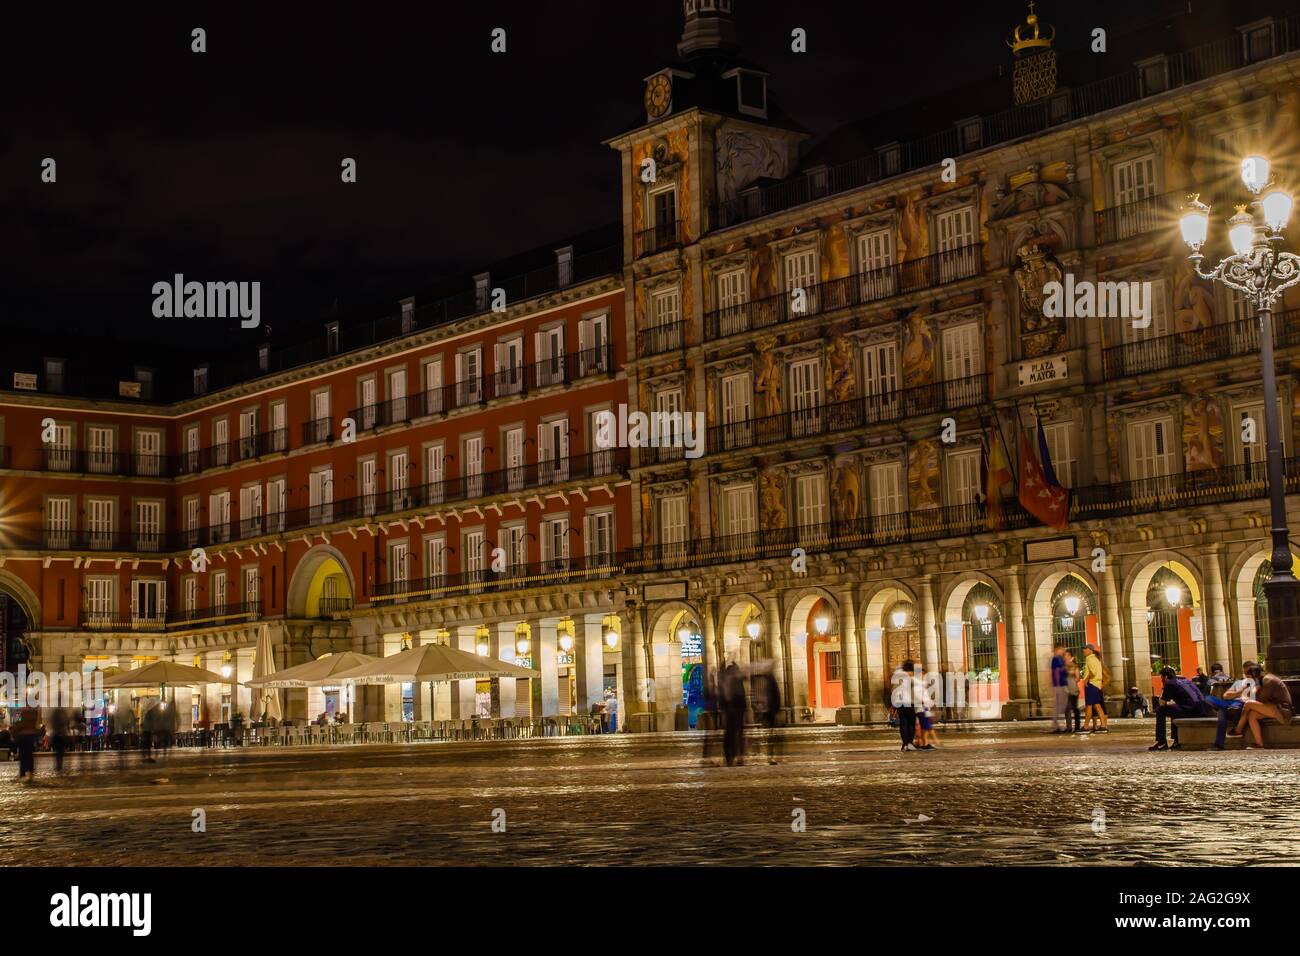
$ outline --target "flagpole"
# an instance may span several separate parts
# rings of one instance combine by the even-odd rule
[[[1008,467],[1011,471],[1013,480],[1018,486],[1019,478],[1016,468],[1016,457],[1012,456],[1006,443],[1000,416],[996,407],[993,407],[993,413],[994,423],[996,424],[998,435],[1004,450]],[[1017,418],[1019,421],[1019,406],[1017,401],[1016,405],[1017,413]]]

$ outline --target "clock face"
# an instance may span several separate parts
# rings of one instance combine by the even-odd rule
[[[672,84],[668,76],[663,73],[650,78],[647,83],[644,97],[647,114],[652,118],[658,118],[667,112],[671,102]]]

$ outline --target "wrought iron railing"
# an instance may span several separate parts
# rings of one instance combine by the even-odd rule
[[[1103,352],[1103,376],[1109,380],[1239,356],[1258,354],[1260,346],[1259,320],[1253,317],[1229,323],[1221,323],[1198,329],[1147,338],[1107,348]],[[1273,336],[1275,348],[1300,345],[1300,309],[1274,313]]]
[[[375,585],[371,602],[390,602],[399,603],[436,598],[454,594],[473,594],[577,582],[590,579],[605,579],[620,573],[624,567],[625,555],[608,552],[601,552],[591,555],[565,556],[507,568],[498,572],[489,568],[438,574],[417,578],[391,580]]]
[[[704,329],[706,340],[758,329],[768,328],[812,315],[822,315],[842,309],[859,306],[891,297],[942,285],[981,274],[984,267],[981,243],[973,244],[874,270],[854,274],[809,286],[798,296],[793,290],[712,311],[705,314]]]

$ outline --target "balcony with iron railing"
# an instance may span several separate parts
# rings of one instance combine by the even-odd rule
[[[1293,52],[1300,47],[1300,13],[1273,20],[1270,47],[1265,57],[1249,54],[1245,34],[1236,30],[1212,42],[1166,56],[1158,73],[1141,67],[1057,92],[1049,97],[979,118],[973,137],[968,123],[958,124],[906,143],[881,144],[880,149],[846,163],[800,172],[770,186],[745,190],[740,195],[715,203],[709,210],[708,231],[718,231],[865,187],[926,167],[937,167],[945,160],[1031,136],[1180,87],[1229,72],[1273,56]]]
[[[708,430],[705,448],[709,454],[773,445],[792,440],[815,438],[920,416],[965,408],[987,402],[989,375],[983,374],[874,395],[861,396],[844,401],[711,426]],[[660,429],[651,437],[655,444],[639,449],[640,465],[652,465],[678,461],[685,457],[685,441],[679,424],[661,422]]]
[[[348,414],[361,430],[409,422],[414,418],[446,413],[456,409],[488,403],[499,399],[519,397],[543,388],[569,385],[599,375],[611,375],[615,372],[613,343],[609,342],[602,346],[558,355],[527,365],[521,365],[424,391],[413,395],[353,409]]]
[[[682,246],[684,239],[684,224],[681,219],[649,227],[634,234],[634,258],[640,258]]]
[[[643,357],[662,354],[682,348],[685,340],[685,321],[677,321],[637,330],[637,355]]]
[[[318,602],[318,616],[323,619],[330,619],[338,615],[345,614],[353,609],[353,601],[351,597],[331,596],[329,597],[321,597]]]
[[[181,453],[176,456],[174,471],[175,475],[190,475],[209,469],[257,459],[272,454],[289,451],[289,429],[283,428],[242,437],[235,440]]]
[[[307,420],[301,424],[302,445],[309,445],[333,441],[334,436],[332,419],[328,418]]]
[[[207,608],[182,610],[121,611],[95,610],[85,607],[80,610],[78,624],[80,629],[96,631],[154,632],[211,626],[240,621],[255,620],[261,616],[262,606],[260,601],[237,604],[219,605]]]
[[[805,289],[802,298],[786,292],[715,310],[705,314],[704,329],[706,341],[757,329],[769,328],[813,315],[823,315],[843,309],[865,305],[900,295],[924,290],[980,275],[984,268],[982,243],[973,244],[873,270],[853,274],[813,285]]]
[[[1246,355],[1258,355],[1260,347],[1259,319],[1253,317],[1235,322],[1214,324],[1203,328],[1157,336],[1109,347],[1103,350],[1103,376],[1111,380]],[[1300,345],[1300,309],[1274,313],[1273,337],[1275,349]]]
[[[792,548],[799,547],[808,552],[830,552],[907,543],[1042,527],[1015,499],[1003,499],[1001,520],[994,520],[983,503],[945,506],[796,527],[782,528],[644,546],[629,556],[624,569],[629,573],[650,573],[775,558],[788,561]],[[1189,507],[1203,507],[1265,498],[1269,494],[1266,466],[1261,462],[1178,473],[1160,477],[1080,487],[1072,490],[1069,517],[1070,523],[1104,520]],[[1300,493],[1300,458],[1295,457],[1284,460],[1286,493]]]
[[[141,477],[168,478],[174,474],[175,462],[167,455],[64,448],[46,445],[41,447],[41,470],[48,472],[59,472],[106,475],[118,477]]]
[[[522,588],[579,583],[586,580],[604,580],[621,573],[624,565],[624,555],[610,552],[599,552],[592,555],[559,557],[507,568],[499,572],[487,568],[408,579],[400,578],[377,584],[372,593],[372,603],[404,603],[462,594],[483,594]]]

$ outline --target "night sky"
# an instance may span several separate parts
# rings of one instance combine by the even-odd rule
[[[0,322],[11,333],[107,335],[202,350],[219,341],[245,349],[265,333],[220,320],[154,319],[151,286],[181,271],[189,280],[261,281],[263,321],[283,344],[332,316],[373,318],[393,311],[402,295],[430,296],[436,282],[619,219],[618,159],[601,141],[642,122],[641,80],[673,57],[683,18],[678,0],[436,3],[226,3],[208,8],[192,4],[10,4],[0,39],[0,196],[2,267]],[[744,55],[770,70],[772,94],[813,134],[1007,70],[1012,59],[1004,39],[1027,12],[1022,1],[904,4],[736,0]],[[1043,2],[1038,12],[1058,29],[1057,51],[1084,50],[1094,25],[1112,32],[1165,29],[1163,14],[1185,22],[1188,2]],[[1244,23],[1243,6],[1193,0],[1192,18]],[[40,162],[46,155],[57,159],[57,184],[40,183]],[[340,183],[342,157],[358,160],[358,183]],[[809,53],[791,53],[790,30],[808,30]],[[490,53],[490,31],[506,28],[508,53]],[[191,29],[206,28],[208,52],[191,53]],[[1278,13],[1293,5],[1281,0],[1263,6]],[[1117,56],[1112,73],[1131,65]]]

